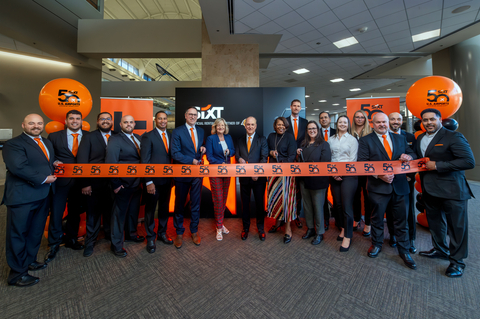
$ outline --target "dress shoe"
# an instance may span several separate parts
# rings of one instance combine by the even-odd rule
[[[348,247],[346,247],[340,246],[339,251],[341,252],[345,252],[349,251],[349,247],[351,246],[351,239]]]
[[[199,233],[193,233],[192,236],[193,243],[197,246],[199,246],[201,242],[201,240],[198,234]]]
[[[397,245],[397,241],[395,236],[393,235],[392,234],[389,241],[389,245],[392,247],[396,247]]]
[[[41,263],[37,261],[35,261],[29,265],[28,268],[29,271],[37,271],[43,269],[47,267],[47,264],[45,263]]]
[[[112,251],[116,257],[121,258],[123,258],[127,256],[127,252],[123,247],[120,251],[116,251],[112,249]]]
[[[416,269],[416,265],[414,261],[408,252],[404,254],[399,254],[399,255],[407,267],[408,267],[415,270]]]
[[[410,242],[410,247],[409,249],[410,253],[415,254],[417,252],[417,248],[415,246],[415,242],[416,241],[412,240]]]
[[[317,234],[313,240],[311,242],[312,245],[317,245],[321,243],[323,239],[323,235],[319,234]]]
[[[152,254],[153,253],[156,251],[156,247],[155,240],[149,240],[147,243],[146,249],[148,253]]]
[[[304,236],[302,236],[302,239],[308,239],[315,236],[316,235],[315,230],[315,229],[308,228]]]
[[[460,277],[463,275],[464,271],[464,267],[454,264],[450,264],[446,271],[445,275],[452,278],[456,277]]]
[[[277,230],[278,229],[282,227],[285,223],[283,220],[279,225],[280,226],[276,226],[276,224],[272,225],[272,226],[268,232],[269,233],[275,233]]]
[[[419,252],[419,255],[425,257],[432,258],[443,259],[448,260],[448,256],[432,248],[431,250],[427,251],[423,251]]]
[[[174,241],[174,246],[178,249],[180,249],[182,247],[183,241],[183,235],[177,235]]]
[[[378,256],[381,251],[381,247],[378,247],[373,245],[369,248],[368,253],[368,257],[375,258]]]
[[[163,235],[157,236],[157,240],[159,240],[163,242],[164,244],[171,245],[173,244],[173,240],[165,234],[161,234]]]
[[[57,253],[58,253],[60,247],[58,246],[60,245],[52,245],[49,250],[46,254],[44,258],[45,263],[49,263],[50,262],[55,258]]]
[[[261,231],[263,232],[259,232],[259,238],[261,241],[265,241],[266,237],[266,236],[265,232]]]
[[[361,221],[359,221],[356,226],[353,226],[353,231],[359,230],[358,229],[361,223]]]
[[[286,234],[285,233],[283,241],[285,245],[286,244],[287,244],[291,242],[292,237],[290,235]]]
[[[137,236],[139,235],[135,236],[137,237],[125,238],[125,242],[135,242],[137,243],[144,242],[145,238],[144,236]]]
[[[246,240],[248,237],[248,231],[244,230],[242,230],[241,237],[242,240]]]
[[[84,249],[84,245],[79,242],[78,240],[74,239],[64,239],[65,247],[70,248],[74,250],[82,250]]]
[[[365,237],[369,237],[371,234],[370,230],[369,232],[367,232],[363,231],[362,235]]]
[[[299,218],[297,218],[296,220],[295,218],[295,223],[298,228],[302,228],[303,226],[303,225]]]
[[[21,277],[17,282],[13,283],[9,283],[9,285],[11,285],[19,287],[25,287],[32,286],[38,283],[39,282],[39,278],[27,274],[27,275]]]
[[[92,245],[88,245],[90,246],[85,247],[83,254],[84,257],[89,257],[93,254],[94,248],[94,246]]]
[[[338,236],[337,236],[336,240],[339,241],[343,241],[344,237]]]

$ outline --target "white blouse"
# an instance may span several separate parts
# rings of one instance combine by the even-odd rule
[[[328,144],[329,142],[332,154],[331,162],[350,162],[357,161],[358,143],[357,139],[348,133],[345,133],[340,139],[337,134],[333,136],[328,139]]]

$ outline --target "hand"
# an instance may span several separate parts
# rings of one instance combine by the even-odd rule
[[[150,194],[154,195],[156,190],[155,185],[156,184],[152,183],[146,186],[147,190],[147,193]]]
[[[241,164],[245,164],[246,162],[243,158],[239,158],[239,163]]]
[[[45,184],[49,184],[55,182],[57,178],[55,175],[49,175],[44,183]]]
[[[226,149],[225,152],[224,156],[225,154],[226,156],[230,154],[230,153],[229,149]]]
[[[333,178],[337,181],[342,181],[343,179],[342,180],[341,176],[333,176]]]
[[[297,155],[300,155],[302,153],[302,149],[300,148],[298,148],[297,151]]]
[[[192,163],[194,164],[192,165],[199,165],[199,161],[196,159],[194,159]]]
[[[278,156],[278,152],[276,150],[272,150],[271,152],[270,150],[270,155],[275,158]]]
[[[257,181],[258,179],[257,175],[256,177],[252,177],[253,182],[254,181]]]
[[[434,161],[427,161],[426,164],[426,168],[429,170],[436,170],[436,162]]]
[[[203,146],[200,147],[200,151],[203,155],[206,151],[206,148]]]
[[[400,161],[404,162],[408,162],[412,160],[413,160],[412,156],[406,154],[402,154],[399,159]]]
[[[121,186],[119,186],[116,190],[115,188],[114,192],[116,195],[120,190],[120,189],[124,188],[122,184]]]
[[[82,188],[82,194],[85,195],[91,196],[92,190],[91,186],[87,186],[87,187]]]
[[[378,175],[378,179],[379,178],[385,182],[390,184],[392,183],[394,178],[394,174],[388,174],[386,175]]]
[[[55,167],[59,165],[63,165],[63,162],[56,160],[53,164]]]
[[[411,180],[411,178],[407,176],[408,177],[406,177],[408,182],[412,181]]]

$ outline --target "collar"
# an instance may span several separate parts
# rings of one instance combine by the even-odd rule
[[[43,143],[43,139],[41,135],[37,137],[27,134],[24,130],[23,133],[27,136],[32,139],[39,138],[40,138],[40,139]]]
[[[292,121],[296,119],[297,120],[299,120],[300,117],[298,116],[294,116],[292,113],[291,117]]]
[[[250,137],[251,137],[253,141],[254,135],[255,137],[256,132],[255,132],[250,136],[250,134],[249,136],[247,132],[246,137],[248,141],[248,137]]]
[[[136,137],[132,134],[134,133],[129,134],[125,132],[122,130],[121,132],[126,135],[130,140],[132,136]]]
[[[436,135],[442,128],[440,128],[440,129],[435,132],[436,133],[431,134],[425,133],[425,137],[430,138],[432,138],[433,139]]]
[[[67,128],[66,131],[67,131],[67,135],[78,134],[81,136],[82,136],[82,130],[80,129],[76,132],[74,132]]]
[[[108,134],[110,136],[112,136],[112,132],[111,131],[107,132],[100,131],[103,137],[104,136]]]
[[[165,128],[165,131],[160,130],[158,127],[155,127],[158,131],[160,134],[161,136],[163,132],[164,133],[167,135],[167,131]]]
[[[196,130],[195,125],[193,126],[188,125],[190,124],[185,123],[185,125],[187,128],[189,132],[192,127],[195,131]]]
[[[383,138],[383,135],[386,135],[388,137],[389,136],[388,133],[389,133],[387,129],[387,132],[384,134],[380,134],[375,131],[373,131],[379,138]]]

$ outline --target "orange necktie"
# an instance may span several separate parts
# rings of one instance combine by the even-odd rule
[[[297,140],[298,132],[297,119],[294,119],[295,123],[294,121],[294,132],[295,140]]]
[[[250,136],[248,137],[247,148],[248,152],[250,152],[251,144],[251,137]]]
[[[133,135],[131,135],[132,140],[136,147],[138,155],[140,155],[140,149]]]
[[[190,128],[191,132],[191,136],[194,147],[195,153],[197,152],[196,146],[195,137],[194,133],[193,128]]]
[[[391,161],[392,157],[392,151],[390,146],[386,137],[386,135],[382,135],[383,139],[383,144],[386,151]]]
[[[72,134],[73,138],[72,150],[72,154],[76,157],[77,156],[78,148],[78,135],[79,135],[77,132],[76,134]]]
[[[324,140],[327,141],[328,141],[328,129],[325,130]]]
[[[45,155],[47,159],[48,161],[49,159],[49,157],[47,151],[40,138],[34,138],[34,139],[37,143]]]
[[[163,137],[163,143],[164,141],[165,148],[168,154],[168,145],[165,134],[164,132],[162,133]]]
[[[108,142],[110,136],[111,135],[107,134],[105,136],[107,140],[107,144]]]

